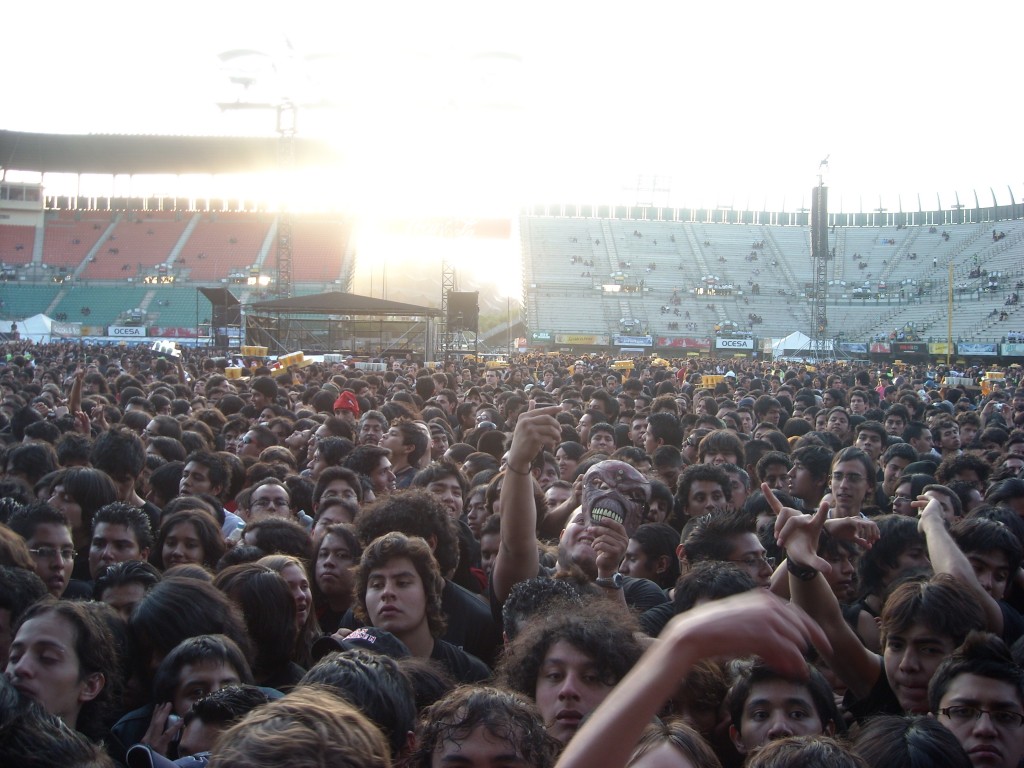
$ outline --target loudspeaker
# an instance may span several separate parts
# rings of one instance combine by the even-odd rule
[[[449,331],[462,330],[477,332],[479,315],[478,300],[479,292],[462,292],[448,291],[447,322]]]
[[[812,258],[827,259],[829,255],[828,244],[828,221],[827,186],[818,186],[813,189],[812,193],[811,216],[811,252]]]

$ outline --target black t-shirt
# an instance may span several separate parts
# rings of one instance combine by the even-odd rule
[[[623,577],[623,590],[626,603],[633,611],[644,612],[667,602],[671,605],[665,592],[654,582],[643,578]]]
[[[676,615],[674,602],[666,601],[647,610],[640,615],[639,620],[641,627],[645,633],[652,637],[658,637],[672,618]]]
[[[899,715],[904,714],[901,706],[896,695],[890,685],[881,658],[879,658],[879,677],[869,693],[864,697],[858,700],[848,691],[844,699],[844,708],[850,712],[858,722],[862,722],[874,716],[882,714]]]
[[[1006,602],[1001,600],[998,603],[1002,613],[1003,621],[1003,625],[1002,638],[1008,646],[1012,646],[1015,641],[1024,635],[1024,617],[1014,608]]]
[[[61,598],[67,600],[83,600],[88,601],[93,599],[93,583],[89,581],[72,578],[69,582]]]
[[[288,664],[276,671],[276,673],[262,683],[263,687],[272,688],[286,694],[293,689],[305,675],[305,670],[300,666],[294,662],[288,662]]]
[[[480,582],[472,572],[471,568],[480,566],[480,547],[467,523],[461,519],[456,522],[458,531],[459,549],[459,563],[452,575],[452,580],[475,594],[479,594],[483,591]]]
[[[430,658],[440,663],[452,676],[459,684],[477,683],[488,679],[491,675],[490,669],[478,658],[442,640],[436,640]]]
[[[413,478],[417,472],[416,467],[408,466],[403,469],[395,472],[396,478],[396,489],[400,490],[409,488]]]
[[[447,629],[442,639],[474,656],[488,665],[493,665],[502,642],[500,627],[493,619],[486,603],[464,588],[446,579],[441,598],[442,608],[447,620]],[[353,629],[362,626],[350,609],[340,621],[339,627]]]

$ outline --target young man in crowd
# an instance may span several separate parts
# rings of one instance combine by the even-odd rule
[[[401,490],[409,487],[415,474],[418,470],[420,461],[429,449],[429,437],[412,422],[401,422],[392,425],[381,439],[379,445],[390,451],[391,470],[395,477],[395,488]]]
[[[1007,646],[995,636],[978,633],[969,636],[963,644],[939,666],[929,685],[928,696],[931,714],[955,735],[976,768],[1017,768],[1024,757],[1024,672],[1012,657]]]

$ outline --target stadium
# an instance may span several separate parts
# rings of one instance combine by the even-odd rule
[[[387,19],[374,10],[330,9],[304,3],[287,12],[259,7],[244,19],[218,9],[231,23],[209,33],[184,18],[164,18],[169,36],[195,36],[196,54],[123,75],[126,98],[106,98],[97,110],[83,90],[12,82],[12,99],[38,108],[15,110],[0,137],[0,322],[30,336],[131,341],[169,338],[220,347],[262,343],[275,355],[296,350],[364,355],[411,351],[430,359],[455,351],[506,353],[518,350],[665,356],[780,356],[1013,362],[1023,356],[1019,296],[1024,278],[1022,209],[997,142],[957,139],[976,124],[969,111],[949,110],[933,130],[928,99],[882,98],[850,90],[837,104],[842,121],[755,78],[756,103],[722,84],[747,82],[749,61],[720,51],[760,49],[762,27],[770,24],[776,39],[771,61],[781,70],[802,63],[804,35],[761,8],[729,26],[712,10],[637,8],[638,30],[621,29],[617,15],[595,7],[583,21],[568,9],[548,9],[543,30],[526,14],[495,26],[493,14],[466,6],[412,11],[380,33],[338,47],[328,20],[376,31]],[[825,96],[833,79],[854,76],[848,64],[873,22],[828,12],[827,23],[843,23],[847,36],[833,40],[832,70],[803,67],[800,89]],[[908,9],[892,11],[905,56],[927,55],[945,21],[919,18]],[[945,83],[973,88],[978,100],[998,104],[998,84],[978,82],[957,71]],[[166,42],[125,37],[122,57],[164,50]],[[303,79],[258,92],[267,75],[303,66]],[[715,76],[690,78],[678,93],[669,72],[694,72],[713,59]],[[886,62],[858,63],[857,83],[889,75]],[[828,188],[832,198],[815,223],[809,202],[817,186]],[[331,80],[359,65],[374,73],[356,87]],[[81,42],[68,32],[67,50],[47,58],[63,70]],[[215,59],[225,87],[179,88],[209,77]],[[69,27],[96,23],[85,11],[65,9]],[[810,146],[839,150],[831,171]],[[985,23],[963,19],[964,46]],[[902,120],[876,124],[877,112],[896,109]],[[324,13],[321,31],[302,13]]]
[[[259,305],[279,297],[363,293],[436,310],[445,303],[444,270],[454,279],[446,289],[480,296],[480,312],[501,313],[507,301],[494,285],[458,283],[458,270],[430,253],[392,267],[393,277],[360,268],[355,217],[341,212],[286,216],[244,199],[93,197],[50,196],[42,184],[4,181],[0,188],[0,315],[6,324],[42,314],[60,336],[116,340],[167,339],[216,341],[210,301],[198,289],[227,289],[247,314],[260,313]],[[690,355],[747,356],[776,353],[809,356],[814,284],[810,211],[765,211],[610,205],[552,204],[527,207],[510,219],[395,219],[387,223],[393,237],[432,240],[473,257],[494,246],[514,249],[521,265],[523,318],[513,323],[510,313],[483,342],[484,351],[506,351],[510,336],[523,348],[576,353],[633,351],[679,357]],[[1013,204],[895,212],[829,213],[826,300],[831,351],[840,356],[915,359],[952,355],[964,359],[1024,357],[1019,295],[1024,283],[1024,205]],[[265,170],[276,163],[276,139],[234,142],[228,152],[220,140],[36,135],[2,132],[0,146],[7,168],[20,171],[141,175],[193,171]],[[431,356],[423,317],[326,308],[322,320],[302,320],[307,335],[278,341],[276,354],[297,343],[309,352],[348,352],[370,355],[405,346]],[[277,286],[283,219],[289,219],[292,267],[288,290]],[[329,149],[300,141],[299,163],[329,163]],[[445,332],[448,317],[439,318],[433,341]],[[348,324],[339,335],[323,330]],[[229,337],[240,343],[245,329]]]

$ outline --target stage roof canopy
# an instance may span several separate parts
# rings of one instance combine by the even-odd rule
[[[298,296],[281,299],[253,303],[248,306],[249,310],[264,313],[319,315],[375,315],[440,317],[441,313],[440,309],[426,307],[340,292],[330,292],[321,294]]]
[[[280,143],[279,138],[118,135],[91,134],[83,135],[47,134],[0,130],[0,168],[43,173],[136,174],[203,174],[248,173],[274,170],[279,167]],[[317,167],[336,163],[339,155],[323,142],[295,138],[295,163],[297,167]]]

